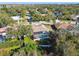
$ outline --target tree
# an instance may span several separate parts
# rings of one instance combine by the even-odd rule
[[[74,36],[70,34],[72,33],[66,32],[61,33],[63,34],[59,33],[59,37],[57,43],[57,50],[59,55],[62,55],[69,56],[67,55],[71,56],[75,55],[76,57],[77,54],[77,52],[76,45],[78,43],[74,43],[74,40],[77,39],[79,39]],[[76,41],[75,40],[75,42],[76,42]]]
[[[29,37],[33,36],[32,35],[32,30],[31,25],[21,25],[23,24],[10,28],[8,28],[7,33],[8,35],[12,35],[9,37],[13,36],[18,37],[20,36],[20,37],[25,35]]]
[[[79,39],[78,41],[79,37],[71,34],[70,32],[64,31],[58,30],[60,31],[50,32],[50,37],[49,35],[50,39],[50,43],[53,43],[51,44],[52,46],[51,52],[53,52],[55,56],[56,55],[61,55],[64,56],[62,55],[67,56],[77,56],[78,55],[78,51],[79,51],[77,47],[78,47],[78,43]]]
[[[21,17],[27,16],[26,15],[26,10],[21,10]]]
[[[17,50],[19,51],[13,51],[12,57],[13,56],[26,56],[26,54],[24,48],[20,48],[20,49]]]
[[[0,27],[3,27],[14,23],[14,22],[5,12],[4,14],[0,14]]]

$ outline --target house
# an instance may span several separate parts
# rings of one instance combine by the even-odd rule
[[[46,39],[50,38],[48,36],[48,30],[43,24],[36,22],[38,23],[34,22],[36,23],[32,23],[32,26],[34,39],[36,41],[37,40]]]
[[[48,47],[48,48],[52,46],[48,43],[46,41],[48,41],[49,37],[48,30],[48,28],[47,28],[42,24],[38,22],[36,22],[32,23],[33,34],[34,40],[34,41],[39,42],[43,40],[45,40],[45,43],[45,44],[40,43],[38,46],[46,48]],[[44,42],[43,41],[43,43],[44,43]]]
[[[57,18],[55,22],[57,23],[61,23],[61,21]]]
[[[12,16],[11,18],[14,20],[18,22],[19,25],[19,20],[21,19],[20,16]]]
[[[29,14],[30,13],[27,9],[26,12],[26,14]]]
[[[79,24],[75,25],[74,26],[74,27],[70,32],[75,35],[79,35]]]
[[[55,14],[53,15],[57,17],[62,15],[64,13],[62,11],[56,10],[53,12]]]
[[[5,27],[1,28],[0,29],[0,35],[5,36],[6,34],[6,32],[7,28]]]
[[[73,24],[63,23],[61,24],[60,24],[58,28],[61,29],[69,30],[73,29]]]
[[[75,24],[79,24],[79,15],[71,15],[71,17],[75,23]]]
[[[20,20],[20,16],[12,16],[11,18],[16,21]]]
[[[7,27],[2,27],[4,28],[0,28],[0,42],[2,42],[6,37],[6,33]]]
[[[42,16],[46,16],[48,14],[39,14]]]
[[[45,8],[44,11],[47,12],[48,10],[48,8]]]

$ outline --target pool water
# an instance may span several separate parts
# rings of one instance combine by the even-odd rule
[[[41,39],[48,39],[48,33],[42,33],[44,32],[40,33],[38,37]]]

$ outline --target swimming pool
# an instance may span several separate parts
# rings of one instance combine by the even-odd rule
[[[35,38],[39,38],[41,40],[50,38],[49,37],[47,32],[40,32],[35,34]]]

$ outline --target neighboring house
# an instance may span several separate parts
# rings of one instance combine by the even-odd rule
[[[20,16],[12,16],[11,18],[16,21],[20,20]]]
[[[39,14],[42,16],[47,16],[47,14]]]
[[[48,8],[45,8],[44,11],[47,12],[48,10]]]
[[[79,15],[77,15],[76,18],[76,24],[79,24]]]
[[[71,21],[70,23],[74,25],[75,23],[76,25],[76,21]]]
[[[57,17],[56,22],[57,23],[61,23],[61,22]]]
[[[35,40],[48,39],[49,38],[48,35],[48,29],[42,24],[36,23],[32,23],[32,26],[34,39]]]
[[[0,35],[5,36],[6,36],[6,32],[7,28],[5,27],[1,28],[0,29]]]
[[[29,23],[32,23],[32,16],[26,16],[26,20],[27,19],[26,21]]]
[[[55,10],[54,12],[53,12],[55,17],[61,16],[63,14],[62,11]]]
[[[30,13],[27,9],[26,12],[26,14],[29,14]]]
[[[31,18],[31,16],[26,16],[26,19],[30,20]]]
[[[75,35],[79,35],[79,24],[75,25],[74,26],[74,27],[70,32]]]
[[[71,17],[75,23],[75,24],[79,24],[79,15],[71,15]]]
[[[4,28],[0,28],[0,42],[2,42],[6,37],[6,33],[7,27],[2,27]]]
[[[32,22],[32,17],[29,11],[26,11],[26,19],[29,21],[27,22]]]
[[[20,16],[12,16],[11,18],[16,21],[18,21],[18,25],[19,23],[20,18],[21,20]]]
[[[42,24],[51,25],[54,23],[52,21],[48,22],[44,21],[38,21]]]
[[[26,16],[30,16],[31,15],[29,11],[27,9],[26,11]]]
[[[61,23],[63,24],[59,24],[61,25],[57,28],[62,29],[69,30],[73,29],[73,25],[71,24],[65,23]]]

